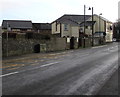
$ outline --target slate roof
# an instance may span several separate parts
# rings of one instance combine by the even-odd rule
[[[93,21],[86,21],[85,24],[87,26],[92,26],[93,23],[93,25],[97,22],[95,21],[91,22]],[[84,22],[83,22],[79,24],[81,25],[79,26],[84,26]]]
[[[77,22],[70,19],[62,18],[62,19],[55,21],[58,23],[71,24],[72,25],[79,26],[79,22],[78,24]]]
[[[36,30],[51,30],[51,24],[47,23],[32,23],[33,25],[33,29]]]
[[[5,29],[7,29],[7,22],[8,24],[10,27],[10,28],[17,29],[32,29],[32,22],[31,21],[23,20],[3,20],[2,24],[2,28]]]
[[[62,23],[66,23],[74,25],[78,25],[82,22],[84,22],[84,15],[74,15],[66,14],[64,15],[53,22]],[[92,16],[90,15],[86,15],[85,18],[85,20],[87,20]]]

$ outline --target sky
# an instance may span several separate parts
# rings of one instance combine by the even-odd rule
[[[94,9],[94,14],[95,14],[99,15],[101,12],[103,17],[113,22],[115,22],[118,18],[118,3],[120,0],[0,0],[0,26],[2,22],[2,20],[32,20],[33,23],[50,23],[57,19],[58,18],[65,14],[72,14],[83,15],[84,13],[84,5],[86,5],[86,14],[92,15],[92,11],[88,10],[89,7],[93,7]]]

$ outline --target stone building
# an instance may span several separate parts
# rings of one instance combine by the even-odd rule
[[[50,35],[51,33],[51,24],[49,23],[32,23],[33,27],[33,30],[37,33],[39,33],[45,35]]]
[[[2,24],[2,28],[3,32],[7,32],[8,31],[14,33],[12,32],[17,33],[21,33],[28,32],[32,31],[32,21],[26,20],[3,20]]]

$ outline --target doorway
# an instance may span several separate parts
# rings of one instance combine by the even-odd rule
[[[70,49],[74,49],[74,37],[71,37],[70,42]]]
[[[40,53],[40,44],[36,44],[34,47],[34,53]]]

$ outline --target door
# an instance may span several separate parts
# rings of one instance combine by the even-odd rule
[[[40,44],[36,44],[34,47],[34,53],[40,53]]]
[[[70,42],[70,49],[74,49],[74,37],[71,37]]]

